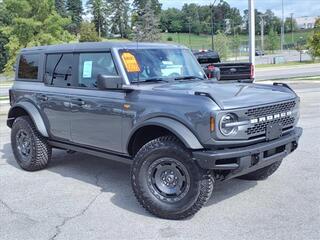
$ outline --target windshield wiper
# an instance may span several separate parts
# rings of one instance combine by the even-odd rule
[[[150,78],[142,80],[137,81],[133,82],[136,83],[151,82],[159,82],[164,81],[162,82],[167,82],[169,81],[163,78],[157,77],[153,77],[155,78]]]
[[[185,80],[196,79],[203,80],[205,79],[197,76],[192,76],[194,75],[190,76],[183,76],[174,78],[174,80]]]

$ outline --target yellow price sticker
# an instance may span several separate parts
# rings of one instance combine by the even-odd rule
[[[140,68],[138,63],[135,57],[132,53],[128,52],[123,52],[125,53],[122,53],[121,57],[127,71],[127,72],[132,73],[136,72],[140,72]]]

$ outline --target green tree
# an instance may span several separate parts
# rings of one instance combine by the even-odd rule
[[[11,72],[17,53],[21,48],[25,47],[58,43],[68,42],[75,38],[64,29],[71,21],[67,18],[62,18],[55,10],[55,5],[53,0],[37,0],[37,4],[35,4],[35,0],[4,0],[3,5],[4,11],[8,13],[8,18],[5,24],[4,22],[0,28],[0,32],[9,40],[5,47],[8,53],[8,62],[6,63],[5,70],[7,73]]]
[[[107,20],[109,11],[109,7],[107,1],[105,0],[90,0],[87,2],[87,6],[89,10],[89,11],[93,17],[93,22],[98,33],[99,37],[101,37],[101,33],[103,32],[105,36],[106,35],[107,29]]]
[[[6,48],[5,47],[7,43],[8,45],[8,38],[5,36],[0,32],[0,73],[2,72],[7,61],[8,56],[8,52]]]
[[[232,50],[236,59],[237,59],[237,58],[239,55],[241,43],[241,40],[238,34],[237,34],[234,36],[233,37],[231,41],[231,44]]]
[[[156,41],[160,39],[160,36],[159,21],[152,8],[152,2],[148,1],[145,6],[143,10],[142,10],[135,28],[134,39],[138,41]]]
[[[66,0],[66,3],[67,15],[71,17],[71,23],[68,27],[69,32],[76,34],[79,33],[81,21],[82,21],[82,12],[83,14],[82,1],[80,0]]]
[[[101,41],[100,37],[99,37],[95,27],[95,24],[87,21],[83,21],[81,24],[80,31],[80,37],[79,41],[82,42],[96,42]]]
[[[272,51],[273,52],[278,48],[280,43],[278,34],[272,29],[270,29],[270,30],[267,37],[267,49]]]
[[[294,19],[289,18],[291,17],[287,17],[285,20],[284,27],[285,25],[285,32],[290,32],[294,31],[293,32],[298,30],[298,26],[296,20]]]
[[[183,23],[182,14],[181,10],[174,8],[169,8],[165,10],[164,9],[161,13],[160,22],[161,29],[164,31],[173,32],[181,32],[183,28]]]
[[[67,15],[66,8],[66,0],[55,0],[55,6],[57,13],[64,17],[68,16]]]
[[[150,7],[155,15],[159,15],[161,11],[161,3],[160,5],[159,0],[133,0],[132,6],[133,4],[133,10],[139,14],[137,15],[142,15],[143,13],[143,8],[144,10],[146,6],[149,1],[151,1],[151,5]]]
[[[224,33],[219,31],[215,36],[214,40],[214,44],[215,48],[214,50],[218,52],[222,60],[226,60],[228,58],[229,52],[229,47],[230,43],[229,39]]]
[[[120,34],[121,38],[126,38],[129,36],[130,30],[128,23],[129,21],[129,4],[128,0],[112,0],[111,3],[111,9],[114,9],[114,12],[111,17],[111,32],[114,34]]]
[[[314,31],[312,36],[308,39],[308,43],[307,47],[308,47],[310,53],[311,53],[313,60],[320,57],[320,18],[318,18],[315,23]]]

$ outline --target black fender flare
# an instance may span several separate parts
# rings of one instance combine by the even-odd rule
[[[42,117],[39,111],[35,105],[29,102],[23,101],[25,102],[20,102],[11,107],[10,111],[9,109],[7,124],[10,128],[12,126],[13,122],[16,117],[14,113],[16,108],[21,108],[25,110],[31,118],[34,124],[41,135],[45,137],[49,137],[49,135],[46,126]]]
[[[192,132],[192,131],[179,121],[170,118],[164,117],[157,117],[146,120],[143,123],[136,125],[129,136],[126,146],[126,149],[128,149],[131,139],[137,131],[143,127],[150,126],[157,126],[162,127],[173,133],[180,141],[182,141],[187,148],[196,150],[198,149],[202,149],[204,148],[197,138]]]

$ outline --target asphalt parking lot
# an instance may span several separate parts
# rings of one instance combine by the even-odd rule
[[[0,240],[28,240],[69,239],[76,240],[134,239],[229,239],[295,239],[299,240],[320,239],[320,110],[320,83],[296,83],[292,85],[301,97],[301,114],[300,125],[305,129],[298,150],[285,159],[279,170],[266,181],[256,182],[235,179],[215,186],[214,194],[206,206],[192,218],[181,221],[171,221],[156,218],[147,213],[138,204],[131,190],[128,166],[91,156],[77,153],[68,154],[64,151],[54,150],[51,164],[47,169],[37,172],[26,172],[20,169],[14,159],[10,145],[10,132],[5,123],[5,116],[0,116]]]

